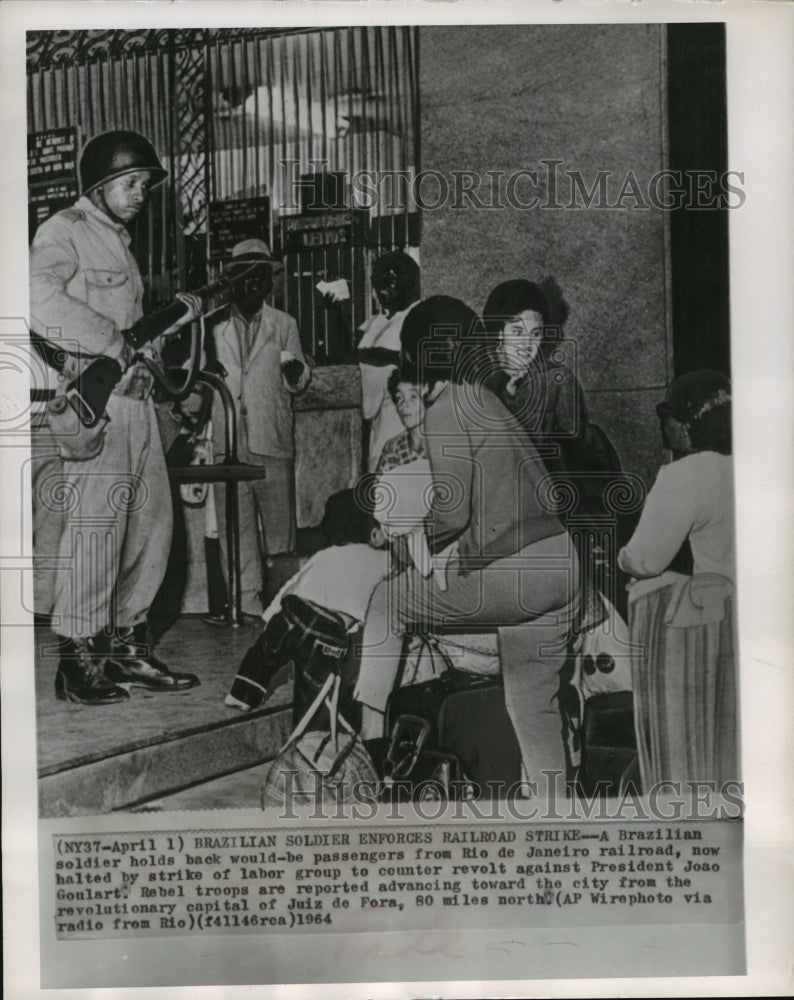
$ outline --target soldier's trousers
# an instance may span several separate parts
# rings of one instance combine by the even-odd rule
[[[168,476],[153,402],[113,394],[106,409],[110,418],[101,454],[87,461],[54,463],[34,480],[34,549],[39,562],[50,556],[41,546],[57,544],[52,572],[52,611],[54,632],[72,638],[95,635],[110,626],[129,627],[144,621],[166,571],[172,528],[172,512]]]

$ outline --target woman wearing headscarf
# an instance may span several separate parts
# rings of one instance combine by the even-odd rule
[[[558,672],[564,659],[569,627],[578,608],[579,564],[570,540],[540,487],[546,474],[537,452],[517,420],[488,388],[476,382],[477,354],[471,345],[483,336],[479,319],[462,301],[445,296],[435,296],[417,304],[404,321],[402,333],[403,361],[418,372],[427,405],[424,427],[425,443],[435,491],[425,527],[429,550],[436,554],[456,541],[444,573],[427,573],[411,568],[377,586],[369,605],[362,642],[362,663],[356,694],[363,707],[364,737],[381,736],[386,704],[398,671],[405,632],[416,625],[433,632],[450,625],[476,623],[497,629],[507,708],[517,736],[527,774],[536,779],[542,769],[564,768],[559,716],[552,701],[558,685]]]
[[[658,781],[710,780],[720,782],[738,778],[733,612],[735,569],[735,531],[730,382],[723,373],[701,369],[678,377],[671,385],[664,401],[657,406],[663,439],[674,460],[662,467],[649,493],[636,530],[618,556],[619,566],[633,578],[628,592],[636,727],[643,788],[647,791]],[[669,567],[684,542],[689,541],[693,562],[692,576],[674,572]]]

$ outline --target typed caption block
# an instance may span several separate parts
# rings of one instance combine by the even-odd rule
[[[741,822],[620,823],[569,825],[509,824],[492,827],[437,824],[392,829],[359,827],[293,831],[260,829],[53,836],[53,917],[56,937],[61,940],[201,934],[315,933],[347,933],[380,927],[409,931],[429,924],[459,928],[644,923],[729,923],[741,920]]]

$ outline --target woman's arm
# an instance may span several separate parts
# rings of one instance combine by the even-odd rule
[[[286,337],[282,347],[281,368],[284,386],[290,392],[296,394],[304,390],[310,381],[311,375],[311,370],[305,360],[297,324],[294,318],[288,316],[286,324]]]
[[[620,568],[631,575],[639,578],[656,576],[666,570],[678,552],[693,527],[694,515],[691,499],[691,491],[682,484],[678,462],[660,469],[655,483],[648,495],[637,527],[628,544],[619,551],[618,560]]]
[[[547,425],[544,429],[557,435],[566,435],[558,438],[561,450],[564,468],[572,472],[587,471],[589,463],[586,433],[588,418],[583,391],[579,382],[571,370],[565,365],[549,367],[546,372],[547,390],[551,393],[553,404],[547,416]]]

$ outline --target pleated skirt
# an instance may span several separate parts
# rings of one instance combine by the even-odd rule
[[[629,628],[633,646],[632,665],[636,731],[642,786],[646,794],[659,781],[710,781],[719,785],[739,778],[738,717],[734,630],[733,598],[727,598],[723,620],[686,627],[674,627],[665,623],[678,588],[674,585],[654,590],[632,601],[629,607]]]

